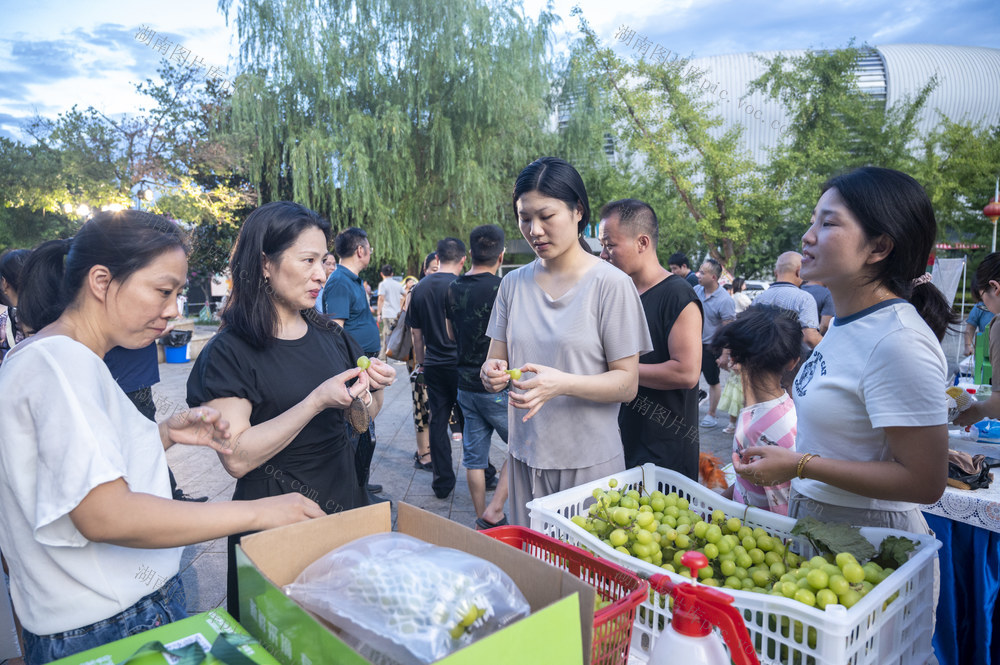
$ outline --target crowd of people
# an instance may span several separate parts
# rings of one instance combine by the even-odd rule
[[[718,426],[719,410],[729,414],[737,481],[729,496],[779,513],[928,533],[917,504],[933,503],[944,490],[947,467],[946,407],[936,387],[945,385],[946,366],[939,342],[955,315],[924,273],[937,228],[932,207],[920,184],[898,171],[863,167],[826,182],[799,252],[778,256],[774,284],[751,302],[738,279],[726,290],[721,263],[709,256],[695,272],[681,252],[659,262],[659,224],[652,206],[632,198],[608,202],[594,219],[584,182],[572,164],[548,156],[530,163],[514,181],[510,210],[536,259],[500,277],[506,239],[498,225],[477,226],[467,240],[444,237],[424,262],[419,277],[396,279],[392,265],[382,265],[374,311],[362,277],[374,254],[366,231],[349,227],[331,240],[331,223],[296,202],[268,202],[244,219],[231,256],[232,289],[221,315],[222,325],[195,361],[187,383],[187,408],[156,424],[140,398],[156,380],[149,376],[125,384],[108,352],[150,349],[174,317],[187,274],[186,238],[173,221],[135,210],[97,213],[73,237],[0,257],[2,359],[0,381],[0,549],[9,564],[14,605],[24,628],[27,663],[42,663],[129,635],[142,617],[181,618],[185,597],[178,572],[182,545],[229,537],[228,609],[239,618],[234,548],[243,534],[371,504],[383,488],[368,482],[378,414],[404,360],[410,379],[417,444],[413,467],[429,471],[434,495],[446,499],[456,488],[451,442],[459,439],[478,528],[528,523],[528,502],[650,461],[697,480],[701,428]],[[175,501],[163,450],[177,444],[209,446],[237,482],[230,502]],[[1000,312],[1000,260],[991,255],[977,273],[977,287],[988,311]],[[135,578],[139,566],[152,567],[167,581],[154,591]],[[489,462],[494,433],[508,446],[500,471]],[[597,223],[601,255],[591,252],[583,233]],[[699,422],[699,381],[704,375],[709,411]],[[1000,416],[997,393],[973,415]],[[900,401],[900,386],[926,386]],[[725,390],[720,383],[722,367],[731,371]]]

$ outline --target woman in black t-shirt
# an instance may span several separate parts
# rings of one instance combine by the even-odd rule
[[[359,345],[336,324],[315,313],[314,304],[326,281],[322,261],[329,240],[330,224],[310,210],[292,202],[273,202],[256,209],[243,223],[230,265],[234,287],[222,315],[223,327],[199,355],[188,381],[188,404],[216,407],[230,423],[233,454],[219,457],[230,474],[237,478],[234,501],[298,492],[315,501],[329,514],[368,504],[363,479],[356,474],[353,449],[346,436],[345,411],[359,399],[373,418],[383,404],[382,389],[393,382],[396,370],[373,357],[367,371],[357,368],[356,359],[364,355]],[[235,548],[241,534],[229,538],[228,604],[230,613],[238,617]]]

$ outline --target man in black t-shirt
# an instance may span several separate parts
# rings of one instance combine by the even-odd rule
[[[497,393],[487,393],[480,378],[480,369],[486,359],[491,341],[486,331],[501,280],[496,274],[503,260],[505,234],[497,225],[484,225],[475,228],[470,235],[471,270],[451,283],[448,288],[446,312],[449,335],[456,341],[458,358],[458,386],[457,399],[464,415],[463,456],[471,498],[477,515],[476,527],[484,529],[507,523],[503,512],[508,492],[505,463],[502,468],[496,492],[490,504],[486,505],[486,479],[492,435],[495,430],[507,443],[508,425],[507,390]]]
[[[438,272],[427,275],[413,288],[406,320],[412,330],[414,357],[417,363],[416,372],[422,372],[427,386],[428,396],[430,453],[433,470],[432,488],[438,498],[446,498],[454,488],[456,480],[452,465],[451,439],[448,433],[448,423],[457,399],[458,379],[458,356],[456,343],[448,334],[445,312],[445,306],[449,285],[457,279],[464,265],[467,249],[461,240],[449,237],[438,242],[437,249],[440,265]]]
[[[609,203],[602,208],[600,228],[601,256],[631,277],[639,293],[655,350],[640,356],[638,394],[634,400],[622,405],[619,416],[626,466],[631,467],[649,462],[677,471],[697,481],[699,453],[698,402],[697,389],[702,357],[702,309],[700,301],[685,278],[664,269],[657,260],[658,221],[650,205],[634,199],[624,199]]]

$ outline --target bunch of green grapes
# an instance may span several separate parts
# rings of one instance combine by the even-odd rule
[[[572,516],[572,521],[617,551],[707,585],[782,596],[822,609],[831,604],[840,604],[850,608],[894,570],[871,562],[862,565],[849,553],[838,554],[834,560],[818,556],[806,560],[787,548],[786,542],[760,528],[752,528],[718,510],[705,517],[690,509],[688,500],[674,493],[664,494],[658,490],[644,495],[635,489],[619,492],[617,480],[610,479],[608,489],[596,488],[593,493],[595,501],[584,515]],[[683,553],[692,550],[702,552],[710,564],[694,573],[680,563]]]

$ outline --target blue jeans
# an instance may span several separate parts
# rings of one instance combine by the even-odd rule
[[[116,615],[90,625],[61,633],[39,636],[23,629],[25,664],[30,665],[40,665],[128,637],[187,617],[185,592],[179,575],[175,575],[156,591],[140,599],[137,603]]]
[[[463,435],[463,465],[468,469],[486,469],[489,464],[489,453],[492,435],[495,430],[506,444],[508,437],[508,390],[497,393],[483,393],[459,390],[457,400],[462,409],[465,419]]]

